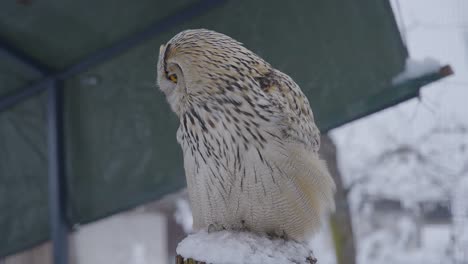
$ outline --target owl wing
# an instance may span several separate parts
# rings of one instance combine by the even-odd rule
[[[276,106],[275,108],[282,117],[278,125],[282,128],[281,135],[282,139],[292,142],[302,144],[305,149],[312,152],[317,153],[320,147],[320,133],[314,121],[314,117],[308,100],[299,87],[289,76],[277,70],[271,70],[264,75],[257,78],[260,87],[270,98],[270,102]]]
[[[289,76],[277,70],[273,70],[258,79],[259,86],[269,97],[270,107],[274,109],[272,115],[281,117],[274,120],[278,123],[270,126],[274,130],[276,135],[280,139],[267,150],[265,160],[273,165],[276,174],[282,175],[280,186],[290,186],[277,194],[277,198],[289,208],[295,208],[294,212],[285,209],[284,212],[298,218],[294,220],[295,225],[305,227],[309,232],[317,230],[320,225],[320,217],[326,212],[335,208],[333,197],[335,185],[324,161],[319,157],[318,152],[320,145],[320,133],[315,124],[311,108],[307,99],[298,86]]]

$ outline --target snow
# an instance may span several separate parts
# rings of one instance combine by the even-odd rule
[[[405,65],[405,70],[393,78],[392,82],[394,85],[402,83],[407,80],[408,80],[423,76],[427,74],[434,73],[438,72],[441,67],[441,63],[436,60],[431,58],[425,58],[422,60],[416,60],[408,58]]]
[[[126,264],[130,263],[134,264],[167,263],[168,256],[167,251],[167,246],[161,238],[166,237],[167,231],[166,219],[163,215],[154,213],[146,213],[128,212],[107,218],[79,227],[72,237],[73,253],[76,258],[76,263],[97,264],[107,263],[120,264]]]
[[[444,225],[434,225],[423,228],[423,244],[419,247],[414,247],[408,246],[408,242],[407,235],[411,228],[406,221],[400,221],[397,224],[399,228],[398,232],[394,232],[397,230],[387,230],[389,229],[380,230],[369,235],[359,246],[359,251],[364,253],[358,254],[358,263],[393,263],[397,264],[416,263],[434,264],[445,263],[451,263],[442,261],[444,258],[449,259],[449,251],[447,246],[450,236],[450,230],[448,226]]]
[[[192,232],[193,220],[193,218],[191,210],[190,205],[187,199],[182,198],[178,198],[176,201],[176,210],[174,216],[177,223],[181,225],[184,230],[184,232],[188,234]]]
[[[392,263],[396,264],[419,263],[429,264],[450,263],[443,261],[443,258],[449,258],[446,254],[448,249],[445,247],[449,235],[449,231],[447,227],[437,227],[433,228],[429,228],[425,232],[427,237],[424,241],[431,241],[432,245],[422,245],[422,248],[415,248],[407,249],[403,239],[396,237],[394,233],[388,230],[382,230],[374,233],[365,240],[360,249],[361,252],[366,252],[367,255],[363,254],[359,254],[358,259],[358,263]],[[406,252],[403,254],[399,253],[401,252]]]
[[[460,264],[464,260],[468,260],[468,177],[463,179],[457,187],[454,196],[455,203],[453,204],[454,224],[454,228],[453,232],[456,234],[454,244],[454,257]]]
[[[282,239],[271,239],[265,236],[262,236],[247,232],[238,232],[222,231],[209,233],[205,231],[200,232],[190,235],[178,244],[177,253],[185,258],[191,258],[200,261],[219,264],[242,264],[246,263],[253,264],[267,263],[272,264],[297,264],[308,263],[307,258],[313,255],[307,245],[291,241],[286,241]]]
[[[334,248],[334,244],[332,238],[330,227],[328,224],[328,221],[322,221],[323,225],[321,229],[313,236],[309,242],[309,246],[313,251],[315,257],[318,261],[317,264],[332,264],[336,263],[336,256]]]

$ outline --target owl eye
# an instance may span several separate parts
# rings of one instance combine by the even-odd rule
[[[167,75],[167,79],[168,79],[174,83],[177,83],[178,79],[177,80],[177,75],[175,74],[169,74],[171,75]]]

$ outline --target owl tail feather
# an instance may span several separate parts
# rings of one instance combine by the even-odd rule
[[[328,213],[335,210],[335,205],[333,196],[336,188],[333,180],[324,161],[320,159],[316,153],[309,153],[303,148],[296,145],[289,149],[288,157],[279,169],[282,170],[283,180],[282,185],[287,187],[282,189],[281,194],[287,210],[283,210],[284,218],[286,219],[284,229],[288,230],[288,235],[294,239],[303,241],[319,230],[323,217]]]

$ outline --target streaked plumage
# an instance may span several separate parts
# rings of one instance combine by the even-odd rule
[[[333,194],[335,186],[324,163],[318,156],[320,138],[308,101],[296,83],[287,75],[277,70],[258,56],[228,36],[209,30],[200,29],[184,31],[178,34],[165,45],[161,46],[158,65],[158,84],[165,94],[172,109],[181,120],[177,138],[183,150],[185,169],[195,229],[212,227],[231,229],[247,229],[254,232],[284,236],[301,241],[309,237],[320,225],[320,219],[324,212],[334,208]]]

